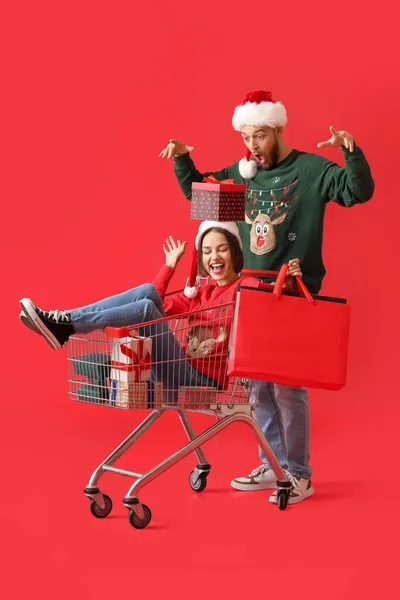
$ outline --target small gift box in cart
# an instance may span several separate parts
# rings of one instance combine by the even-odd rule
[[[191,219],[211,221],[224,221],[243,222],[245,219],[245,194],[246,186],[243,184],[235,184],[233,179],[229,180],[218,181],[214,176],[205,177],[202,183],[192,183]]]
[[[120,408],[130,410],[134,409],[139,410],[150,408],[162,408],[162,384],[158,382],[120,382],[116,384],[116,380],[112,380],[111,396],[111,405]]]
[[[108,328],[108,333],[114,340],[111,350],[111,368],[110,375],[111,383],[110,396],[111,404],[121,407],[126,407],[147,408],[147,383],[150,379],[150,371],[152,339],[138,336],[135,331],[130,335],[122,337],[119,329]]]

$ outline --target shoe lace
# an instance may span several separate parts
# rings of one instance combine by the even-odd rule
[[[58,323],[59,322],[70,322],[70,317],[68,312],[64,310],[55,310],[45,311],[41,309],[38,309],[40,313],[41,313],[47,317],[47,318],[52,320]]]
[[[289,480],[293,487],[293,489],[299,488],[300,487],[300,483],[299,480],[288,471],[286,470],[284,470],[284,472],[288,480]]]
[[[251,472],[250,476],[254,477],[260,475],[266,468],[265,464],[262,464],[259,466]]]

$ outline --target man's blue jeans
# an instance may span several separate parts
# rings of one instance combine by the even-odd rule
[[[287,468],[292,475],[307,478],[311,476],[312,471],[309,465],[310,451],[310,430],[308,396],[306,389],[302,388],[296,388],[259,381],[253,381],[250,401],[256,405],[255,418],[282,467]],[[260,459],[269,467],[268,461],[260,448]]]

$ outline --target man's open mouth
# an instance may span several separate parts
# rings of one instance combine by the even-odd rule
[[[253,154],[254,158],[258,164],[265,164],[266,162],[265,156],[263,155]]]

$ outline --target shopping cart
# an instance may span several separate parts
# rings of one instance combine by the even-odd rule
[[[266,456],[277,479],[278,507],[282,510],[286,508],[292,485],[283,471],[257,423],[252,416],[253,406],[250,402],[252,381],[227,377],[227,359],[229,351],[228,335],[234,310],[234,302],[227,302],[217,307],[165,318],[126,328],[108,328],[88,334],[74,334],[70,339],[68,352],[70,393],[73,400],[126,410],[152,409],[150,413],[140,424],[94,471],[84,492],[90,499],[90,511],[96,518],[105,518],[113,509],[111,498],[100,491],[98,484],[103,473],[111,472],[136,479],[123,499],[123,503],[128,510],[128,521],[134,528],[142,529],[150,523],[152,511],[137,498],[141,489],[192,452],[197,456],[197,465],[189,475],[189,484],[194,491],[199,492],[205,490],[211,467],[202,450],[202,445],[231,424],[239,421],[249,425]],[[145,473],[133,472],[113,465],[168,409],[176,411],[189,442]],[[188,416],[189,411],[214,415],[217,422],[196,437]]]

